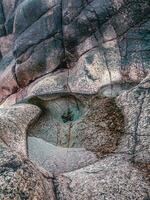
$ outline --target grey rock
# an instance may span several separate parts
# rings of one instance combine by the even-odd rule
[[[0,1],[0,37],[5,35],[5,25],[4,27],[5,19],[4,12],[2,3]]]
[[[142,173],[131,165],[126,157],[126,156],[109,156],[94,164],[79,170],[73,172],[67,173],[57,176],[55,182],[57,189],[58,193],[57,194],[59,199],[63,199],[70,200],[68,199],[78,200],[76,199],[86,200],[90,199],[93,200],[97,199],[102,200],[106,199],[107,200],[111,199],[114,200],[118,199],[119,200],[123,200],[127,199],[128,200],[132,198],[133,200],[144,199],[149,197],[150,191],[149,185],[146,179]]]
[[[57,146],[67,147],[74,148],[84,148],[94,152],[98,155],[102,155],[107,154],[112,152],[116,149],[118,144],[121,137],[124,133],[124,120],[120,110],[116,105],[114,99],[102,98],[95,97],[89,100],[83,101],[83,99],[79,99],[67,96],[67,97],[49,101],[45,102],[42,106],[45,111],[36,124],[30,129],[29,134],[38,137],[40,137],[53,144]]]
[[[93,153],[89,151],[87,151],[83,148],[64,148],[57,146],[57,147],[39,138],[33,137],[28,137],[28,150],[29,158],[40,166],[47,170],[48,172],[56,174],[66,172],[72,171],[86,166],[97,161],[96,155]]]
[[[12,153],[10,150],[5,147],[1,146],[0,147],[0,198],[1,200],[10,199],[18,200],[19,199],[27,199],[48,200],[54,200],[55,198],[53,191],[52,179],[48,175],[46,179],[38,168],[30,161],[28,159],[24,158],[17,154]]]
[[[0,4],[0,173],[0,199],[28,199],[38,200],[61,199],[68,200],[72,199],[91,200],[107,199],[122,200],[126,199],[145,200],[150,198],[150,169],[149,104],[150,78],[149,74],[150,54],[150,22],[149,18],[150,8],[149,0],[62,0],[2,0]]]
[[[11,150],[15,152],[19,152],[23,155],[25,155],[27,154],[26,149],[26,138],[27,130],[30,124],[37,118],[40,113],[40,109],[38,107],[30,105],[24,104],[16,105],[15,105],[10,108],[1,108],[0,111],[0,138],[6,146],[7,144]],[[23,120],[23,124],[22,122]]]
[[[22,34],[18,36],[15,42],[14,49],[14,53],[15,57],[18,57],[28,49],[32,46],[38,44],[44,40],[54,36],[59,32],[61,31],[61,23],[60,10],[60,6],[56,6],[56,7],[49,11],[38,20],[31,26],[25,30]],[[33,36],[37,36],[33,38]]]
[[[125,129],[126,127],[126,133],[129,135],[122,139],[119,150],[120,152],[123,151],[128,153],[132,155],[133,156],[133,160],[134,162],[149,163],[150,159],[149,153],[150,149],[149,144],[150,143],[149,138],[149,105],[150,101],[149,94],[149,82],[146,78],[141,84],[130,91],[124,93],[118,98],[118,102],[122,108],[123,109],[126,123]],[[128,147],[126,150],[126,145],[128,142]]]

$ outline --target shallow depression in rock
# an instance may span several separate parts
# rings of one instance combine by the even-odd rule
[[[83,114],[85,113],[86,109],[84,105],[76,98],[72,96],[67,96],[69,97],[66,97],[54,100],[54,101],[47,102],[46,107],[49,112],[55,120],[60,122],[63,123],[70,123],[80,119]]]
[[[84,116],[87,111],[88,107],[84,101],[84,103],[80,100],[75,97],[71,96],[66,96],[68,97],[61,97],[54,99],[56,100],[44,101],[41,103],[43,112],[41,116],[37,122],[31,127],[29,131],[29,135],[42,138],[46,141],[47,141],[56,146],[69,147],[71,146],[68,144],[69,140],[69,136],[68,134],[71,129],[72,126]]]
[[[72,171],[91,164],[97,161],[97,158],[95,154],[89,151],[87,151],[83,148],[65,148],[56,146],[49,143],[40,138],[32,137],[28,137],[28,150],[29,158],[33,161],[37,163],[37,164],[50,172],[57,174],[58,173],[67,172]]]
[[[85,166],[96,161],[98,155],[102,155],[107,154],[113,152],[117,148],[118,142],[121,137],[123,133],[124,122],[122,114],[120,110],[117,106],[114,98],[100,97],[96,97],[82,102],[76,99],[74,101],[73,97],[69,97],[65,98],[60,98],[53,101],[45,102],[45,110],[37,122],[33,126],[29,128],[28,147],[28,153],[30,158],[35,161],[40,165],[50,171],[56,172],[62,172],[67,171]]]

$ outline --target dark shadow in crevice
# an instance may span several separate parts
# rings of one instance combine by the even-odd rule
[[[54,72],[60,71],[66,69],[68,69],[67,61],[63,61],[65,62],[61,62],[51,73],[56,73]]]

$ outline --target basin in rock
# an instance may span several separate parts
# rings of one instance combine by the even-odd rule
[[[131,200],[146,200],[150,199],[150,85],[150,0],[0,0],[0,7],[0,200],[53,200],[57,199],[66,200]]]
[[[32,160],[37,162],[46,169],[51,172],[63,172],[75,169],[80,168],[96,161],[98,157],[106,154],[113,153],[117,147],[120,139],[124,132],[124,119],[122,114],[120,110],[117,106],[114,98],[102,97],[89,97],[83,100],[84,99],[80,97],[66,96],[68,97],[57,98],[54,100],[41,102],[43,110],[43,113],[37,122],[31,127],[29,129],[28,133],[30,137],[28,137],[28,152],[29,156]],[[58,166],[60,167],[54,167],[54,165]],[[74,165],[72,164],[74,161]]]

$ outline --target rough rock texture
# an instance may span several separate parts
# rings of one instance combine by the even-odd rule
[[[10,108],[5,109],[1,109],[0,114],[0,135],[1,133],[0,142],[0,199],[4,200],[8,199],[12,199],[16,200],[21,199],[35,199],[39,200],[44,199],[42,200],[49,199],[55,199],[53,189],[52,178],[45,171],[42,175],[42,171],[27,158],[26,145],[26,131],[30,123],[34,121],[40,112],[39,108],[31,105],[21,105],[13,106]]]
[[[16,200],[21,199],[31,199],[44,200],[55,199],[55,196],[53,190],[52,178],[48,175],[44,176],[36,166],[31,163],[27,158],[23,158],[16,154],[14,154],[9,150],[6,149],[6,147],[1,146],[0,153],[0,174],[1,172],[0,179],[0,199],[4,200],[8,199],[12,199]]]
[[[111,200],[146,200],[150,199],[150,76],[150,0],[12,0],[0,0],[0,7],[0,199],[31,200],[45,200],[49,199],[68,200]]]
[[[55,181],[58,193],[58,199],[79,199],[83,200],[94,199],[110,199],[114,200],[137,199],[137,200],[144,199],[148,199],[149,197],[150,188],[148,183],[140,172],[131,165],[126,161],[126,157],[120,156],[110,156],[100,161],[95,164],[73,172],[63,174],[57,177]]]

